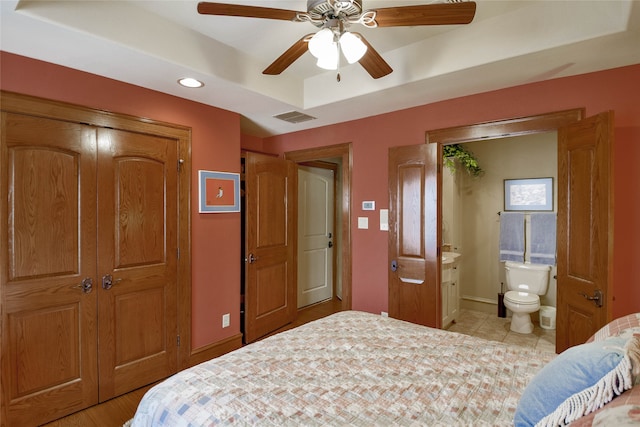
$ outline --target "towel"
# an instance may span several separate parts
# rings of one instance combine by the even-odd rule
[[[530,246],[530,262],[535,264],[556,265],[556,213],[530,213],[530,237],[531,241]]]
[[[514,212],[502,212],[500,220],[500,261],[507,261],[524,262],[525,239],[524,238],[524,213]]]

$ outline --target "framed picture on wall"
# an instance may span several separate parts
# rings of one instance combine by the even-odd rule
[[[213,213],[240,212],[240,175],[237,173],[231,173],[199,170],[199,213]]]
[[[553,211],[553,178],[547,178],[511,179],[504,179],[504,211]]]

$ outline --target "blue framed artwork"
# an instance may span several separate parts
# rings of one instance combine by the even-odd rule
[[[504,211],[553,211],[553,178],[532,178],[528,179],[504,179]]]
[[[231,173],[199,170],[199,213],[215,213],[240,212],[240,175],[237,173]]]

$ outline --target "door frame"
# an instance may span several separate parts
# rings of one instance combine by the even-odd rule
[[[191,342],[191,226],[191,128],[184,126],[118,113],[113,113],[69,103],[4,91],[0,91],[2,102],[2,110],[71,122],[81,123],[99,127],[118,129],[170,138],[177,140],[179,165],[178,182],[178,240],[177,303],[179,344],[178,351],[178,371],[190,367],[190,359],[192,355]]]
[[[342,159],[342,164],[340,169],[342,184],[339,190],[342,203],[341,219],[342,235],[341,249],[342,265],[341,277],[342,281],[342,310],[350,310],[352,306],[352,260],[351,251],[352,247],[351,230],[351,211],[352,189],[351,184],[353,163],[352,162],[352,143],[346,143],[335,145],[285,152],[285,159],[294,161],[296,163],[301,163],[338,157]]]
[[[442,194],[443,146],[447,145],[464,143],[482,140],[508,138],[525,135],[541,133],[554,132],[567,124],[579,121],[586,117],[584,108],[572,109],[523,117],[507,119],[426,131],[425,144],[437,144],[437,165],[438,173],[436,197],[437,213],[437,224],[435,230],[426,229],[426,234],[437,242],[442,242]],[[438,271],[441,267],[441,259],[438,255],[442,252],[441,246],[438,246],[438,254],[431,254],[438,259]],[[437,304],[442,304],[440,298]]]

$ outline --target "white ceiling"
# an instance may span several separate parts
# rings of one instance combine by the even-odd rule
[[[471,24],[455,26],[358,29],[395,70],[389,76],[374,80],[357,64],[341,68],[341,82],[336,82],[336,72],[319,70],[308,52],[279,76],[265,76],[260,72],[302,36],[317,30],[312,24],[260,19],[198,15],[197,1],[143,0],[124,0],[114,1],[0,0],[0,49],[6,51],[70,67],[240,113],[243,133],[263,137],[332,124],[462,96],[533,82],[640,63],[640,0],[477,0],[477,15]],[[227,0],[221,2],[306,11],[306,0]],[[293,110],[301,111],[318,119],[297,124],[286,123],[272,116]],[[365,9],[428,3],[432,1],[363,0]],[[205,81],[205,88],[189,89],[178,86],[176,80],[186,75]]]

